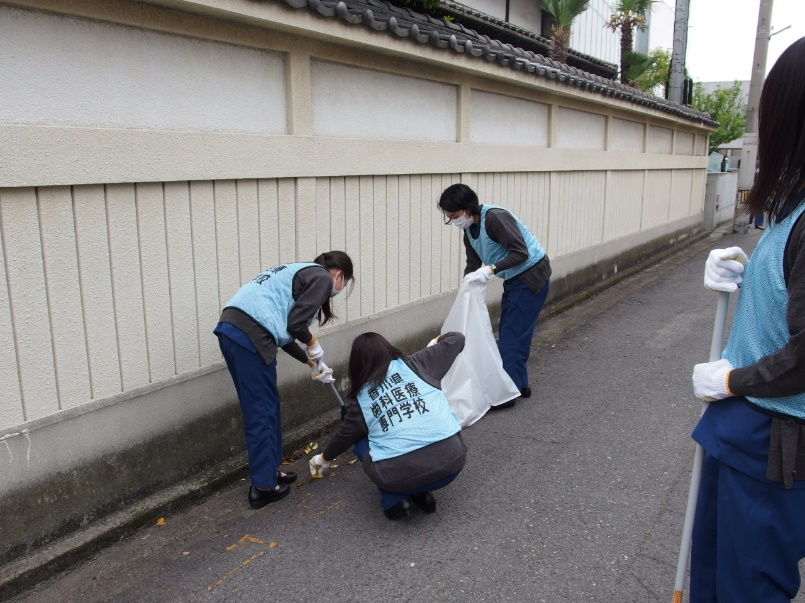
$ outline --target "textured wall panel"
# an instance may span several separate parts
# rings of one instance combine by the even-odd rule
[[[414,140],[455,141],[457,118],[457,87],[408,77],[312,60],[311,69],[313,127],[314,135]]]
[[[39,190],[39,217],[43,250],[49,314],[53,341],[53,357],[60,408],[68,408],[79,405],[92,397],[87,368],[87,350],[81,296],[72,194],[69,187],[47,187]]]
[[[38,202],[34,189],[5,189],[0,192],[0,208],[9,296],[13,312],[15,341],[19,374],[23,399],[22,408],[26,420],[31,420],[59,411],[59,406],[56,380],[53,370],[53,349],[48,311],[48,303],[38,216]],[[1,395],[13,397],[3,403],[20,406],[19,391],[12,390]]]
[[[641,225],[641,218],[644,183],[644,171],[627,171],[619,172],[613,171],[608,173],[607,182],[606,207],[604,215],[604,241],[612,240],[632,233],[639,232]]]
[[[689,216],[703,211],[706,180],[706,172],[702,170],[692,170],[692,176],[693,180],[692,183],[689,212]]]
[[[129,27],[0,7],[0,82],[0,122],[238,132],[283,134],[287,130],[284,58],[282,54]]]
[[[551,181],[551,228],[549,236],[557,257],[589,247],[601,242],[605,200],[605,172],[572,172],[570,173],[553,173]]]
[[[612,118],[611,135],[611,148],[615,150],[644,152],[645,124],[616,118]]]
[[[107,185],[107,205],[113,291],[124,391],[150,383],[144,304],[135,189],[133,184]]]
[[[171,316],[170,288],[168,272],[167,249],[163,187],[161,183],[137,184],[137,212],[142,275],[142,284],[145,318],[150,382],[157,382],[176,374]]]
[[[192,220],[193,256],[196,292],[196,323],[200,365],[204,366],[221,359],[221,354],[216,339],[210,332],[215,325],[220,311],[219,304],[218,264],[216,246],[215,202],[212,182],[208,181],[190,183],[190,209]]]
[[[678,155],[694,155],[694,135],[691,133],[677,131],[674,149],[674,153]]]
[[[672,152],[673,140],[673,131],[669,129],[656,126],[649,126],[648,143],[648,152],[653,153],[658,153],[669,154]]]
[[[692,170],[674,170],[673,177],[671,201],[669,211],[668,220],[671,221],[690,215],[692,180]]]
[[[658,170],[646,172],[645,193],[643,203],[641,230],[645,230],[661,224],[667,222],[671,197],[672,175],[671,170]]]
[[[472,107],[470,129],[471,142],[490,144],[503,144],[544,147],[548,146],[548,105],[522,99],[474,90],[472,90]]]
[[[240,274],[240,282],[244,283],[253,278],[264,269],[260,260],[260,228],[257,181],[253,179],[237,180],[236,187],[238,230],[238,239]]]
[[[602,115],[560,107],[558,129],[558,147],[563,148],[604,150],[605,144],[606,118]]]
[[[0,334],[0,392],[0,430],[22,423],[25,419],[21,402],[21,394],[17,363],[16,347],[13,335],[12,311],[8,291],[8,278],[6,270],[5,243],[3,232],[2,209],[2,197],[0,193],[0,256],[3,260],[3,269],[0,273]]]
[[[172,334],[174,342],[176,372],[179,374],[199,367],[199,348],[198,343],[199,331],[196,324],[196,297],[193,249],[192,226],[190,208],[190,188],[187,182],[173,182],[164,184],[165,226],[167,249]],[[205,329],[202,336],[209,336]]]
[[[121,372],[116,322],[111,279],[111,264],[107,220],[105,187],[101,185],[73,187],[73,193],[77,251],[80,270],[82,303],[88,355],[89,377],[92,390],[92,398],[101,398],[122,391]]]

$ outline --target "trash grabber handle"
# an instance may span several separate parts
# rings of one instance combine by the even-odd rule
[[[335,383],[330,383],[328,384],[332,391],[335,397],[338,402],[340,407],[345,407],[345,405],[337,389],[334,384]]]
[[[686,511],[675,579],[673,603],[682,603],[682,597],[685,577],[687,570],[692,537],[693,524],[698,500],[698,494],[702,470],[704,450],[700,445],[696,444]],[[719,293],[710,351],[709,362],[720,360],[726,324],[727,312],[729,301],[729,292],[723,291]],[[703,415],[709,403],[703,401],[701,414]]]

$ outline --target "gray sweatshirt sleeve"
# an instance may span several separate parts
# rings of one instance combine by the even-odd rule
[[[463,238],[466,254],[466,266],[464,272],[464,276],[481,268],[482,262],[479,256],[470,243],[468,235],[466,231]]]
[[[309,343],[313,337],[308,327],[308,321],[317,314],[322,305],[328,302],[333,288],[332,277],[324,267],[312,266],[301,270],[295,275],[292,292],[295,303],[288,316],[288,331],[297,340],[305,344]]]
[[[449,332],[439,336],[439,342],[433,346],[427,347],[403,359],[413,371],[426,382],[435,387],[441,388],[441,380],[448,371],[457,357],[464,349],[465,339],[464,335],[458,332]]]
[[[761,358],[756,364],[746,367],[735,369],[729,374],[729,387],[734,394],[744,396],[748,395],[766,398],[787,396],[805,392],[805,217],[801,217],[790,234],[786,251],[784,270],[787,276],[788,294],[787,323],[789,335],[788,343],[773,354]]]

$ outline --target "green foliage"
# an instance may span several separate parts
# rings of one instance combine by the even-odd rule
[[[665,89],[669,74],[671,57],[671,52],[661,48],[656,48],[647,55],[641,55],[651,57],[654,61],[641,72],[636,75],[631,80],[632,85],[646,92],[648,92],[660,97],[665,97]],[[627,72],[627,76],[634,75]]]
[[[569,29],[577,16],[588,9],[591,0],[543,0],[541,7],[553,17],[561,28]]]
[[[708,112],[719,124],[718,130],[710,135],[710,140],[708,154],[716,150],[718,146],[726,142],[730,142],[743,136],[746,124],[745,119],[746,109],[743,103],[743,96],[740,81],[735,81],[731,88],[719,88],[709,93],[705,92],[703,85],[697,82],[694,86],[692,107],[699,111]]]
[[[551,58],[561,62],[566,61],[572,23],[577,16],[588,9],[591,0],[542,0],[541,8],[552,16],[556,22],[551,26],[552,40]]]
[[[646,14],[651,11],[655,0],[618,0],[615,6],[616,11],[604,25],[616,32],[620,30],[621,38],[620,67],[620,80],[624,83],[630,82],[628,76],[630,69],[630,64],[627,58],[633,51],[633,36],[635,28],[645,29],[646,23]]]
[[[625,54],[625,59],[629,66],[626,72],[626,80],[631,84],[657,62],[657,57],[634,51]]]

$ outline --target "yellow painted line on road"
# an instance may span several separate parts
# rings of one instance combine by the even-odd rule
[[[253,556],[241,564],[236,568],[231,571],[221,579],[216,582],[216,586],[220,586],[225,580],[232,576],[232,575],[246,566],[256,559],[264,555],[266,551],[261,551],[261,552]],[[208,591],[212,590],[213,586],[208,586]]]
[[[246,542],[259,544],[263,544],[263,541],[253,537],[249,534],[245,534],[237,543],[229,546],[226,550],[231,551],[246,543]]]
[[[343,499],[329,506],[324,510],[319,513],[321,515],[325,514],[327,512],[337,506],[343,502]]]

